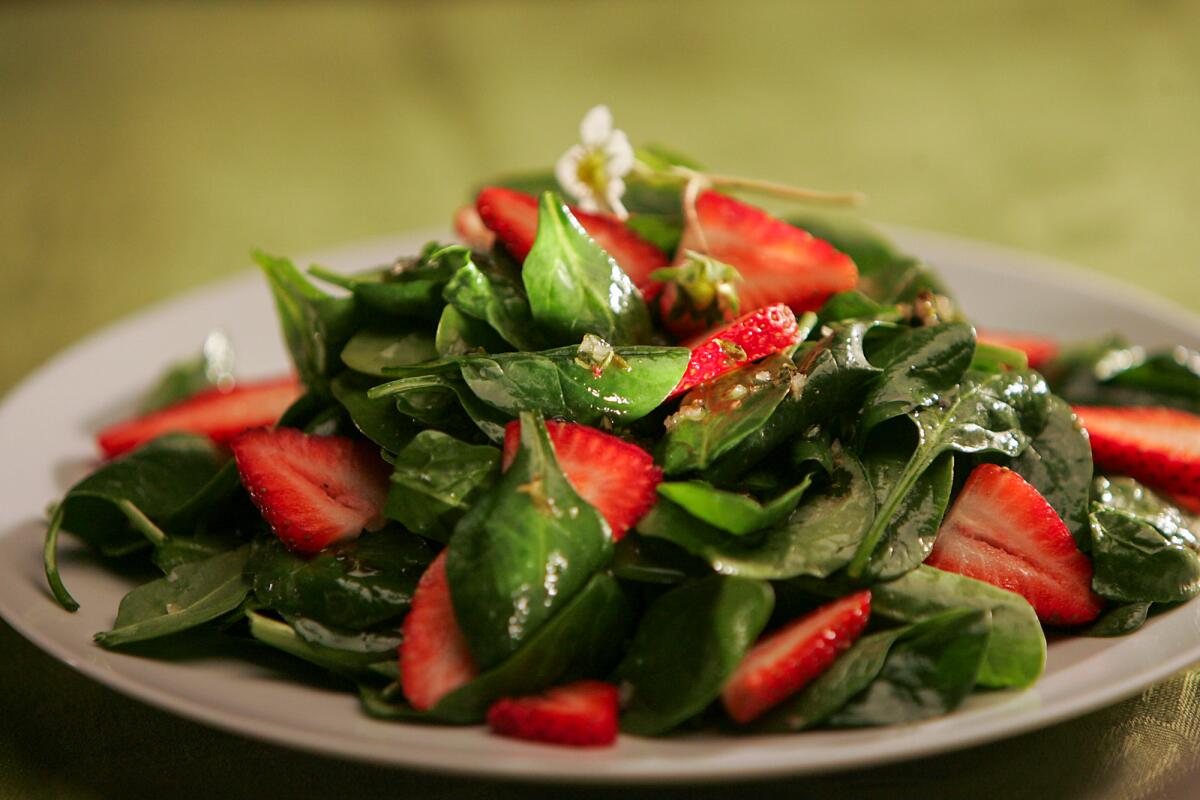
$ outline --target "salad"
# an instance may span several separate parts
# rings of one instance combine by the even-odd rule
[[[714,728],[724,735],[902,724],[951,712],[975,691],[1030,687],[1045,667],[1046,635],[1121,636],[1200,591],[1200,550],[1192,514],[1200,512],[1200,354],[1183,348],[1151,353],[1111,336],[1068,347],[1041,336],[977,330],[933,268],[845,212],[812,211],[814,204],[853,204],[857,198],[714,174],[661,147],[635,148],[599,106],[553,172],[488,183],[454,218],[460,242],[439,242],[364,274],[346,275],[257,252],[254,257],[270,285],[295,373],[272,380],[236,381],[230,342],[213,333],[196,359],[170,367],[133,417],[98,433],[105,460],[51,508],[45,551],[46,579],[64,608],[78,608],[57,569],[56,542],[64,530],[114,562],[143,562],[161,574],[128,593],[98,645],[118,649],[219,630],[246,649],[273,648],[318,668],[359,697],[365,714],[395,721],[488,726],[497,734],[564,745],[610,745],[620,732],[645,736]],[[793,208],[780,217],[759,208],[758,197]]]

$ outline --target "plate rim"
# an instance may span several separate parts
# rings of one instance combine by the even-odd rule
[[[650,771],[622,769],[622,761],[596,762],[612,769],[579,769],[579,765],[530,771],[545,746],[528,744],[530,757],[507,760],[472,760],[452,751],[447,757],[389,757],[355,748],[354,742],[323,739],[275,721],[211,706],[86,661],[16,613],[0,590],[0,615],[23,637],[73,670],[126,696],[184,718],[243,737],[264,740],[283,747],[364,762],[429,772],[520,781],[585,784],[654,784],[703,781],[733,781],[805,774],[830,774],[858,767],[883,765],[1000,740],[1067,720],[1127,698],[1200,660],[1200,639],[1149,669],[1055,707],[1054,712],[1021,713],[971,731],[950,741],[907,736],[882,753],[838,760],[821,766],[800,768],[786,763],[722,764],[709,768],[689,762],[681,768],[659,767]],[[1148,289],[1048,256],[950,234],[887,224],[881,228],[913,252],[948,248],[963,254],[964,263],[990,261],[1097,299],[1120,296],[1125,304],[1161,317],[1167,323],[1200,336],[1200,315]],[[0,419],[25,393],[34,391],[60,366],[82,351],[144,324],[149,317],[211,297],[247,290],[259,280],[255,272],[246,271],[183,291],[137,310],[75,341],[28,374],[0,398]],[[386,247],[400,249],[422,239],[444,236],[443,230],[410,232],[351,241],[295,259],[304,262],[319,262]],[[17,533],[21,525],[0,532],[0,540]],[[1182,606],[1161,616],[1189,613]],[[1013,696],[1036,695],[1036,686]],[[1190,612],[1200,628],[1200,608]]]

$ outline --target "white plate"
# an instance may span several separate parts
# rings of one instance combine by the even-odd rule
[[[1031,691],[978,694],[956,713],[939,719],[892,728],[750,737],[693,736],[658,740],[623,737],[616,747],[587,753],[488,736],[484,729],[402,725],[377,721],[362,715],[353,696],[288,680],[261,666],[223,658],[157,661],[104,650],[92,644],[92,633],[110,627],[119,601],[130,586],[64,536],[61,559],[65,581],[83,606],[74,616],[56,607],[45,589],[41,571],[42,509],[85,471],[95,451],[91,435],[98,426],[128,411],[130,401],[169,361],[192,354],[207,331],[217,326],[233,336],[244,375],[280,373],[286,364],[267,290],[256,275],[245,275],[165,303],[118,324],[62,353],[12,392],[0,408],[5,477],[0,483],[0,615],[27,638],[80,672],[143,701],[214,726],[290,746],[365,760],[433,770],[551,780],[629,782],[712,780],[831,771],[961,748],[1044,726],[1120,700],[1200,659],[1200,601],[1159,616],[1135,635],[1118,640],[1074,639],[1052,643],[1045,675]],[[934,234],[894,230],[899,243],[936,264],[979,324],[1081,338],[1119,329],[1140,343],[1200,345],[1200,319],[1141,291],[1046,259]],[[410,236],[358,244],[319,255],[314,260],[343,269],[363,268],[413,250],[423,240]]]

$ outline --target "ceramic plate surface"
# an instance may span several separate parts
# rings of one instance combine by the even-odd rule
[[[57,356],[7,396],[0,407],[4,478],[0,485],[0,614],[25,637],[87,676],[152,705],[244,735],[339,756],[431,770],[548,780],[619,782],[696,781],[835,771],[961,748],[1044,726],[1122,700],[1200,659],[1200,601],[1156,617],[1136,635],[1118,639],[1069,639],[1051,643],[1045,676],[1030,691],[977,694],[952,716],[891,728],[749,737],[694,736],[657,740],[623,737],[617,747],[591,752],[529,744],[488,735],[482,728],[414,726],[376,721],[359,712],[355,696],[295,682],[264,666],[222,657],[159,661],[104,650],[92,644],[92,633],[110,627],[120,600],[132,584],[109,571],[65,535],[60,560],[65,581],[83,607],[75,615],[64,612],[49,598],[41,571],[42,511],[95,463],[94,430],[129,413],[134,400],[168,362],[194,354],[206,332],[219,327],[234,339],[242,377],[278,374],[288,368],[268,291],[258,275],[248,274],[183,296],[122,321]],[[1070,340],[1119,329],[1137,343],[1200,346],[1200,319],[1152,295],[1055,261],[936,234],[894,229],[899,244],[935,264],[980,326],[1047,333]],[[347,270],[389,262],[396,254],[415,252],[424,237],[408,236],[353,245],[313,256],[313,261]]]

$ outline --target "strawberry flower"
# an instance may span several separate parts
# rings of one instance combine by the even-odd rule
[[[563,188],[574,197],[582,210],[591,212],[602,211],[612,213],[623,219],[629,216],[621,201],[625,188],[624,178],[634,167],[635,155],[628,138],[622,130],[614,128],[612,114],[606,105],[598,105],[588,111],[581,122],[580,131],[581,144],[574,145],[558,160],[556,167],[556,178]]]

